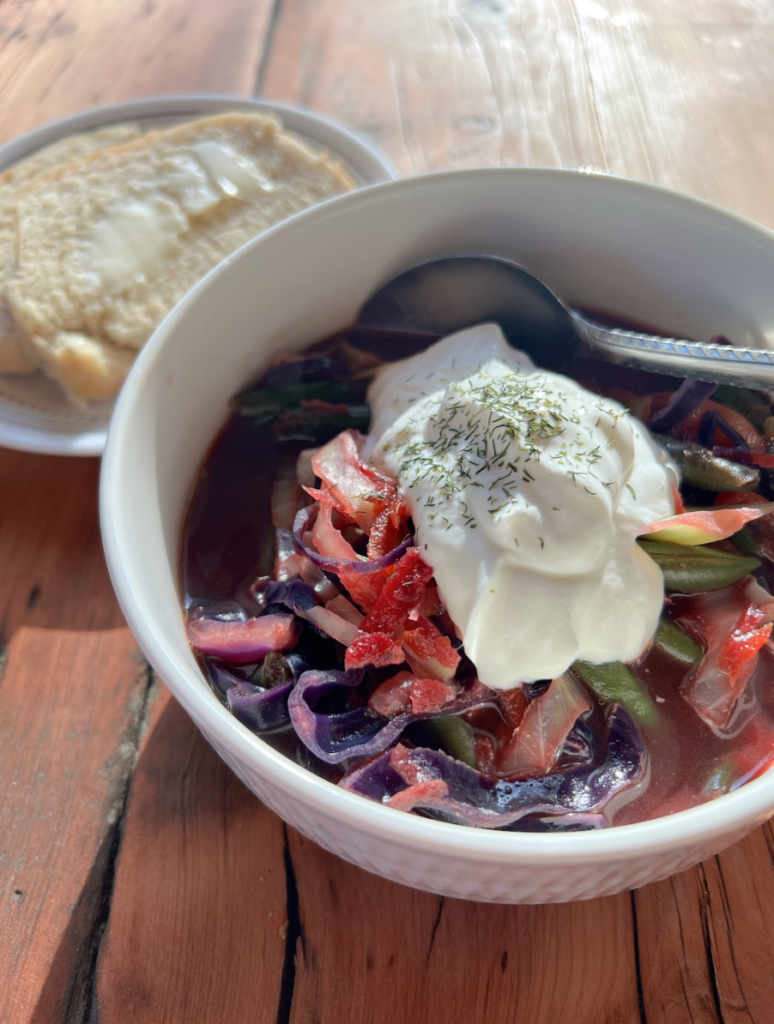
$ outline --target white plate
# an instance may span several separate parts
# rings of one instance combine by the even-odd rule
[[[288,130],[340,157],[359,186],[391,180],[395,175],[394,169],[367,141],[345,128],[310,112],[277,103],[227,96],[184,95],[138,100],[90,110],[41,127],[0,147],[0,171],[65,136],[123,122],[140,122],[149,127],[168,121],[175,121],[230,110],[276,113]],[[101,455],[114,402],[96,404],[86,409],[76,409],[68,403],[55,384],[40,373],[25,376],[0,375],[0,446],[31,452],[76,456]]]

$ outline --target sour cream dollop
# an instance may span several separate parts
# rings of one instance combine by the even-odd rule
[[[383,471],[397,477],[410,508],[423,558],[432,566],[440,594],[484,685],[507,690],[529,681],[556,678],[578,659],[594,663],[634,660],[654,635],[663,603],[662,571],[635,543],[647,524],[674,513],[672,485],[678,481],[676,470],[638,422],[620,404],[591,393],[567,377],[537,369],[526,354],[509,347],[498,326],[488,323],[447,337],[416,356],[383,367],[370,388],[373,427],[364,452]]]

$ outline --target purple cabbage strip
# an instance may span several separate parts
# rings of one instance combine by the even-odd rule
[[[324,695],[332,690],[359,685],[363,677],[362,671],[307,671],[302,674],[289,699],[288,705],[291,721],[298,737],[315,756],[329,764],[339,764],[348,759],[370,757],[382,753],[395,743],[407,726],[417,721],[457,714],[475,707],[496,703],[496,695],[485,692],[472,695],[463,691],[454,702],[440,709],[420,713],[406,712],[388,721],[365,706],[338,714],[318,714],[312,709]]]
[[[717,384],[694,380],[684,380],[669,400],[666,406],[653,416],[648,426],[651,431],[659,433],[666,433],[693,411],[705,400],[711,396],[717,388]]]
[[[257,734],[289,727],[288,697],[305,666],[303,657],[292,652],[283,657],[283,663],[292,671],[292,677],[279,685],[271,687],[259,686],[236,676],[223,666],[213,662],[207,663],[210,677],[225,696],[229,708],[236,718]]]
[[[234,686],[255,681],[256,668],[254,664],[248,664],[237,666],[227,665],[215,658],[204,656],[202,660],[206,676],[212,688],[225,698],[228,689]],[[273,656],[279,658],[283,666],[291,672],[294,682],[305,671],[312,666],[308,655],[295,651],[269,653],[262,663],[260,670],[262,678],[261,687],[267,689],[280,684],[276,682],[266,684],[264,680],[267,669],[267,660]],[[284,673],[278,671],[276,664],[271,674],[275,679],[279,677],[284,684]]]
[[[211,687],[215,690],[224,698],[231,687],[245,683],[245,679],[237,675],[216,659],[205,657],[203,660],[206,674],[210,683]]]
[[[267,689],[239,680],[227,690],[226,697],[229,709],[236,718],[254,732],[259,733],[274,731],[287,726],[290,721],[288,710],[288,699],[295,683],[292,679],[280,686]]]
[[[445,792],[418,793],[413,807],[437,814],[454,823],[485,828],[509,828],[529,815],[598,814],[615,794],[640,780],[647,771],[647,756],[633,719],[621,705],[615,705],[610,715],[607,744],[602,763],[516,782],[487,779],[477,771],[439,751],[423,748],[408,749],[403,756],[421,781],[418,790],[428,782],[441,781],[445,784]],[[381,803],[388,803],[391,798],[411,789],[391,762],[390,751],[350,773],[339,782],[341,786]]]
[[[413,544],[413,538],[408,538],[385,555],[377,559],[352,560],[336,558],[322,555],[305,545],[303,538],[305,532],[313,523],[319,511],[319,506],[316,504],[302,508],[297,514],[294,524],[294,539],[297,550],[323,571],[337,574],[354,571],[359,574],[368,574],[377,572],[394,564]]]
[[[274,581],[268,578],[263,578],[254,585],[254,592],[266,601],[267,606],[281,604],[293,611],[297,617],[304,620],[309,628],[322,637],[330,637],[320,626],[310,620],[307,614],[311,608],[318,604],[314,587],[299,578],[288,581]]]
[[[294,536],[292,531],[279,527],[275,529],[275,557],[277,561],[282,562],[286,559],[296,554],[297,550]]]
[[[317,603],[314,589],[312,585],[299,578],[286,581],[276,581],[268,577],[261,577],[252,587],[257,600],[267,607],[274,605],[283,605],[293,611],[306,612]]]
[[[560,764],[562,769],[587,765],[593,762],[597,762],[599,751],[600,738],[596,730],[591,727],[588,722],[581,717],[576,722],[563,744],[560,753]]]
[[[211,682],[224,697],[232,714],[252,731],[258,733],[273,731],[288,726],[290,721],[286,702],[296,679],[291,679],[283,685],[268,689],[253,684],[239,677],[217,662],[207,659],[206,668]]]
[[[697,443],[705,448],[713,449],[715,429],[720,429],[729,439],[733,447],[745,451],[749,451],[749,446],[737,431],[730,426],[722,415],[713,410],[709,410],[702,416],[697,433]]]

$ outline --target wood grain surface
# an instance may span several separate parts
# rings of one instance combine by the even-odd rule
[[[768,825],[710,862],[633,894],[554,907],[494,907],[441,899],[374,878],[312,846],[259,804],[213,754],[140,657],[112,595],[100,547],[96,506],[98,467],[94,461],[51,459],[0,450],[0,1023],[145,1024],[273,1022],[299,1024],[394,1024],[450,1021],[532,1024],[772,1024],[774,1020],[774,835]],[[92,104],[169,91],[258,92],[330,114],[372,138],[403,172],[498,163],[594,167],[666,184],[728,206],[774,228],[774,4],[766,0],[229,0],[6,0],[0,3],[0,139]]]

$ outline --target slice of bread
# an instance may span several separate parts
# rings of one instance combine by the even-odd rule
[[[26,346],[18,330],[5,294],[6,285],[15,271],[16,231],[16,197],[36,176],[105,148],[122,144],[137,138],[140,133],[139,127],[132,124],[123,124],[91,133],[66,137],[11,166],[0,175],[0,374],[9,373],[20,374],[33,372],[39,366],[34,353]]]
[[[36,178],[17,199],[17,274],[7,289],[13,313],[45,369],[56,376],[63,351],[73,356],[72,340],[63,346],[61,335],[76,335],[91,342],[139,349],[168,311],[206,273],[245,242],[286,217],[317,202],[352,189],[353,183],[339,164],[283,132],[277,120],[263,115],[228,113],[151,133],[132,143],[98,153]],[[80,374],[71,374],[68,389],[75,397],[91,398]],[[74,349],[87,352],[80,342]]]
[[[108,400],[118,392],[136,356],[134,350],[72,332],[59,332],[51,343],[35,338],[28,339],[30,350],[39,355],[41,365],[50,376],[54,377],[71,400],[76,404],[92,401]]]

